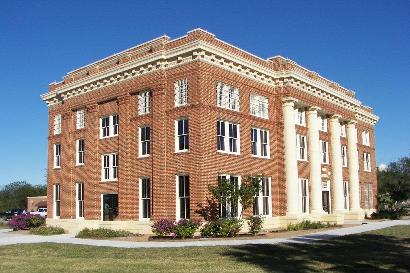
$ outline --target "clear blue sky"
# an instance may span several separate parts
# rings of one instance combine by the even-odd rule
[[[389,162],[410,154],[410,88],[410,1],[206,1],[101,1],[28,1],[2,0],[0,8],[0,92],[2,101],[0,109],[2,115],[0,130],[1,155],[0,160],[0,186],[16,180],[25,180],[34,184],[45,183],[45,175],[47,148],[47,107],[38,96],[46,91],[49,83],[60,79],[67,72],[150,39],[166,34],[172,38],[184,35],[189,30],[200,27],[214,33],[220,38],[263,58],[278,55],[285,56],[326,77],[356,91],[358,99],[371,106],[381,118],[376,128],[377,164]]]

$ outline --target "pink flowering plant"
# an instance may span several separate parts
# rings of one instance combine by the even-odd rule
[[[159,237],[163,237],[169,235],[173,232],[175,227],[175,223],[168,219],[162,218],[158,220],[152,225],[152,232],[158,236]]]
[[[24,214],[20,214],[12,217],[11,222],[10,220],[9,226],[14,230],[27,230],[33,228],[40,227],[38,226],[44,225],[45,221],[46,220],[42,217],[38,215]]]

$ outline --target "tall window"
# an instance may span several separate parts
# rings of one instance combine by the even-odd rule
[[[76,140],[76,165],[83,165],[85,160],[84,159],[84,152],[85,146],[84,141],[83,139],[80,139]]]
[[[327,164],[329,163],[328,148],[328,142],[320,140],[321,150],[321,163],[323,164]]]
[[[346,137],[346,125],[344,124],[342,124],[340,128],[341,128],[341,137]]]
[[[175,121],[175,130],[176,134],[175,143],[176,152],[181,152],[188,151],[189,149],[189,128],[188,119],[180,119]]]
[[[236,111],[239,111],[240,104],[239,103],[239,89],[224,83],[219,82],[217,85],[217,106],[220,107]]]
[[[190,217],[190,199],[189,180],[189,176],[187,175],[177,175],[177,219],[189,219]]]
[[[184,80],[179,80],[175,82],[174,81],[175,100],[175,105],[176,107],[180,106],[187,105],[188,101],[188,90],[189,88],[187,79],[182,79]]]
[[[349,210],[349,194],[348,183],[349,182],[345,181],[343,183],[344,200],[344,208],[345,210]]]
[[[362,134],[362,144],[366,146],[370,146],[370,135],[368,131],[363,131]]]
[[[77,194],[76,203],[76,209],[77,207],[76,214],[76,218],[83,218],[84,216],[84,183],[77,183],[76,186],[76,196]]]
[[[118,135],[118,129],[119,119],[118,115],[112,115],[108,116],[100,118],[100,138],[106,138],[116,136]]]
[[[325,132],[327,132],[328,125],[327,120],[327,118],[323,116],[320,116],[318,117],[319,121],[319,130]]]
[[[364,170],[365,171],[371,172],[369,171],[371,171],[371,167],[370,154],[365,152],[366,153],[363,153]]]
[[[54,168],[60,168],[61,166],[61,144],[54,144]]]
[[[54,184],[54,217],[60,217],[60,184]]]
[[[341,148],[342,164],[343,167],[347,167],[347,147],[344,145],[342,145]]]
[[[102,155],[102,169],[101,173],[102,181],[114,181],[118,179],[118,154],[114,153],[112,154],[108,154]]]
[[[251,115],[267,119],[268,117],[268,98],[260,95],[252,94],[250,96],[250,109]]]
[[[140,192],[140,219],[150,219],[151,217],[151,191],[150,178],[140,178],[140,188],[139,186]]]
[[[308,180],[306,179],[299,179],[299,190],[300,202],[301,206],[300,208],[302,213],[308,213],[309,208],[309,204],[308,185]]]
[[[151,107],[151,91],[143,91],[138,94],[138,114],[141,115],[147,114],[150,113]]]
[[[254,200],[253,209],[253,215],[257,216],[258,215],[270,216],[271,214],[271,182],[270,178],[266,177],[262,177],[260,183],[260,191],[258,196],[255,196]]]
[[[148,156],[150,153],[150,145],[151,135],[150,128],[149,126],[139,127],[139,134],[140,138],[139,145],[139,155],[140,157],[144,156]]]
[[[255,128],[251,128],[251,149],[252,155],[253,155],[258,157],[269,158],[270,154],[269,143],[269,131],[263,129]]]
[[[297,137],[296,142],[298,151],[297,156],[298,154],[298,160],[305,161],[307,160],[307,143],[306,136],[304,135],[297,134],[296,137]]]
[[[54,128],[54,135],[61,134],[62,128],[62,118],[61,114],[56,114],[58,115],[54,116],[54,122],[53,126],[54,124],[53,130]]]
[[[363,183],[362,186],[362,190],[363,192],[361,196],[364,198],[364,208],[367,209],[373,209],[374,206],[373,201],[373,184],[371,183]]]
[[[297,109],[295,109],[295,124],[302,126],[305,126],[306,125],[305,112],[303,109],[299,108]]]
[[[239,200],[233,200],[228,196],[222,196],[223,201],[220,205],[220,216],[223,218],[239,217],[240,206],[239,208]],[[238,176],[226,175],[221,175],[219,176],[218,177],[218,182],[220,183],[224,180],[234,185],[236,190],[239,190],[240,177]]]
[[[76,113],[76,129],[81,129],[85,127],[85,110],[83,109],[79,110],[77,110]]]
[[[239,148],[240,143],[239,142],[239,124],[237,124],[225,121],[217,121],[217,133],[218,151],[230,153],[235,154],[239,154],[240,149]],[[228,134],[225,133],[227,132]]]

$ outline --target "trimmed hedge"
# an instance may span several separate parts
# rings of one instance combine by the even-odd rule
[[[64,234],[65,232],[63,228],[61,227],[45,226],[41,226],[39,227],[30,229],[30,233],[32,234],[41,235],[53,235]]]
[[[319,222],[314,222],[307,220],[302,221],[302,222],[294,224],[288,224],[287,229],[285,230],[290,231],[304,230],[313,229],[317,229],[329,227],[336,226],[336,224],[325,223]]]
[[[201,230],[201,235],[204,237],[233,237],[237,236],[241,229],[242,225],[242,221],[237,219],[216,219],[218,220],[208,222],[208,223],[203,226]]]
[[[120,237],[127,237],[133,235],[133,233],[123,230],[114,230],[105,228],[101,228],[93,229],[85,228],[79,232],[76,236],[76,238],[85,238],[98,239],[102,239]]]

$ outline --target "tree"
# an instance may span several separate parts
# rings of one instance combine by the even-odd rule
[[[389,194],[394,202],[402,202],[410,199],[410,157],[404,157],[395,162],[390,163],[385,171],[378,171],[378,188],[379,194]]]
[[[27,196],[39,196],[46,195],[47,191],[47,185],[31,185],[24,181],[17,181],[9,184],[3,187],[0,191],[0,211],[8,211],[14,208],[26,208],[27,202]]]

